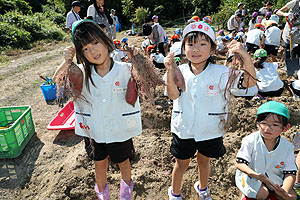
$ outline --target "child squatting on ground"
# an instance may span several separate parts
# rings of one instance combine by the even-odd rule
[[[295,163],[294,146],[284,138],[280,136],[281,133],[286,131],[290,128],[289,119],[289,114],[288,110],[284,104],[274,101],[270,101],[258,107],[256,123],[259,130],[247,136],[242,140],[242,144],[237,156],[236,184],[243,194],[243,200],[256,199],[260,200],[271,199],[293,200],[297,199],[295,191],[292,188],[295,181],[295,177],[297,172],[297,168]]]
[[[59,82],[58,76],[68,67],[68,63],[72,61],[76,50],[76,55],[80,61],[79,70],[82,74],[82,88],[78,97],[74,98],[75,120],[75,133],[84,137],[85,144],[85,148],[89,157],[94,160],[95,168],[95,177],[96,181],[95,188],[96,194],[99,200],[106,200],[110,199],[109,188],[107,181],[107,177],[108,159],[118,164],[121,173],[120,196],[120,200],[130,200],[132,195],[134,184],[131,178],[131,168],[129,158],[133,150],[133,146],[132,137],[139,135],[142,131],[139,99],[137,99],[134,107],[125,101],[125,94],[128,81],[131,76],[130,67],[127,63],[121,62],[114,62],[110,56],[114,48],[113,42],[101,29],[93,20],[80,20],[72,25],[72,39],[75,47],[67,47],[64,51],[64,61],[54,74],[53,81]]]
[[[255,70],[250,56],[245,50],[239,42],[233,41],[229,44],[229,48],[233,54],[239,54],[244,60],[244,69],[247,73],[240,73],[237,77],[234,69],[232,70],[228,67],[211,63],[211,55],[215,50],[215,33],[214,28],[202,21],[189,24],[184,28],[182,46],[188,60],[188,64],[177,66],[174,61],[174,54],[170,53],[165,59],[165,65],[167,69],[166,86],[168,97],[173,100],[173,108],[171,122],[171,130],[173,137],[170,149],[172,155],[176,157],[176,162],[172,174],[172,185],[168,190],[169,200],[179,200],[183,198],[180,191],[182,179],[191,159],[197,151],[198,175],[199,180],[195,183],[194,187],[200,198],[208,200],[211,199],[210,193],[207,187],[210,169],[210,158],[219,158],[225,154],[225,150],[222,137],[225,132],[223,124],[227,117],[230,88],[235,87],[243,88],[255,86]],[[180,72],[184,80],[184,86],[178,88],[178,72]]]

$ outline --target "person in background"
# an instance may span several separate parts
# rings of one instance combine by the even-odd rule
[[[270,63],[266,62],[267,60],[267,54],[266,50],[262,49],[258,49],[254,54],[254,58],[255,60],[254,65],[256,69],[256,76],[259,81],[257,82],[258,90],[258,95],[263,98],[266,97],[270,97],[281,96],[282,93],[284,89],[284,84],[280,79],[278,75],[277,71],[279,64],[276,62]]]
[[[218,42],[222,42],[222,38],[223,36],[224,38],[225,34],[223,30],[219,30],[218,32],[218,36],[219,35],[216,39],[217,44]]]
[[[143,49],[144,55],[147,55],[147,47],[150,45],[150,41],[148,36],[145,36],[145,40],[142,42],[141,47]]]
[[[72,24],[77,21],[81,19],[79,15],[79,13],[81,9],[81,5],[79,1],[73,1],[71,5],[72,6],[72,10],[69,12],[68,11],[66,22],[66,28],[68,28],[71,32],[72,28]]]
[[[242,23],[241,18],[242,16],[240,12],[239,13],[231,16],[227,23],[227,27],[229,32],[238,31],[241,27],[242,29],[241,25],[241,21]]]
[[[124,51],[119,50],[121,49],[121,41],[117,39],[114,39],[113,42],[116,48],[113,52],[113,59],[114,61],[123,62],[127,62],[128,59],[126,59],[126,53],[125,55]]]
[[[238,8],[235,12],[235,16],[236,15],[240,13],[241,14],[241,18],[242,24],[241,22],[241,27],[244,27],[245,25],[245,23],[246,11],[243,9],[244,5],[243,3],[238,3],[237,9]]]
[[[297,73],[297,77],[298,79],[294,81],[292,81],[290,82],[290,86],[293,92],[294,92],[294,96],[299,98],[300,96],[300,71],[299,69]],[[297,179],[297,183],[300,183],[300,171]],[[299,157],[299,166],[297,167],[300,167],[300,154]]]
[[[252,30],[253,28],[254,30],[254,25],[260,22],[258,21],[257,16],[258,18],[258,12],[253,12],[252,15],[252,17],[249,22],[248,27],[249,25],[248,31]]]
[[[263,104],[258,108],[256,116],[256,125],[259,130],[243,138],[241,146],[237,154],[237,168],[235,178],[236,185],[243,195],[242,200],[250,200],[254,199],[263,200],[296,200],[297,196],[293,188],[297,171],[297,167],[295,163],[294,146],[287,140],[280,135],[290,129],[290,117],[288,109],[285,105],[276,101],[270,101]]]
[[[225,36],[223,37],[222,38],[222,42],[218,42],[216,48],[216,53],[221,55],[225,56],[228,51],[228,47],[227,44],[229,40],[229,36]]]
[[[250,31],[246,34],[246,43],[247,51],[250,52],[254,53],[256,50],[262,47],[262,36],[264,32],[264,26],[260,23],[258,23],[253,27],[256,28]]]
[[[193,16],[191,19],[195,20],[195,22],[199,22],[200,21],[200,17],[198,16]]]
[[[155,14],[152,18],[153,22],[151,35],[150,33],[149,37],[152,43],[153,44],[155,45],[155,49],[159,48],[157,49],[160,51],[158,52],[163,54],[163,56],[166,56],[165,50],[165,46],[164,46],[167,36],[166,32],[165,31],[162,26],[158,23],[158,16],[156,15]]]
[[[212,18],[209,16],[205,16],[202,20],[211,25],[212,25]]]
[[[113,24],[113,21],[111,17],[110,16],[108,9],[105,7],[104,0],[92,0],[92,5],[89,6],[87,12],[87,18],[89,19],[91,18],[98,23],[99,26],[107,33],[110,38],[112,38],[112,32],[110,26],[111,25]]]
[[[112,35],[112,39],[116,39],[116,23],[117,23],[115,19],[115,15],[116,11],[115,9],[111,9],[111,13],[110,16],[113,22],[110,27],[111,27]]]
[[[287,21],[286,23],[283,31],[282,38],[284,42],[284,58],[291,58],[289,57],[296,58],[296,57],[300,58],[300,45],[298,44],[293,44],[293,49],[291,53],[290,50],[290,36],[289,36],[291,29]],[[293,20],[296,15],[300,15],[299,9],[300,5],[300,1],[294,0],[293,0],[289,2],[279,10],[275,13],[279,16],[282,16],[287,17],[290,21]],[[293,23],[294,26],[292,27],[293,29],[297,28],[296,26],[299,26],[300,22],[299,23],[300,18],[298,17]],[[293,9],[294,11],[298,11],[298,13],[293,13]],[[284,12],[289,11],[286,13]],[[292,55],[289,54],[293,53],[292,54]]]
[[[182,30],[180,28],[176,28],[175,32],[174,30],[175,35],[177,35],[180,41],[183,39],[182,36]]]
[[[278,25],[279,21],[279,17],[280,16],[276,15],[276,12],[280,9],[275,9],[273,13],[270,18],[270,20],[271,20],[275,21]]]
[[[170,52],[173,52],[175,57],[179,57],[185,52],[180,51],[182,50],[182,41],[180,41],[177,35],[174,35],[172,36],[171,40],[171,44],[172,44],[170,48]],[[174,36],[174,39],[173,37]]]
[[[269,56],[270,54],[273,62],[277,62],[277,54],[279,49],[281,38],[282,32],[278,27],[277,23],[276,22],[272,20],[268,20],[267,22],[266,20],[266,29],[262,38],[262,40],[264,44],[264,48]]]
[[[265,5],[265,7],[260,8],[259,11],[259,15],[264,16],[265,16],[267,12],[272,12],[271,8],[273,4],[271,1],[268,1]]]

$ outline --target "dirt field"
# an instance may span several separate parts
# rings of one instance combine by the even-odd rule
[[[44,82],[38,76],[42,75],[51,77],[57,67],[63,60],[62,51],[67,44],[46,44],[33,50],[22,52],[19,56],[13,55],[8,57],[9,61],[0,65],[0,106],[31,105],[36,130],[35,134],[21,155],[15,159],[0,160],[0,199],[7,200],[23,199],[42,200],[89,200],[96,199],[94,191],[94,167],[92,162],[87,159],[82,138],[77,136],[71,131],[50,131],[46,129],[48,123],[60,109],[57,105],[46,105],[39,86]],[[144,128],[143,133],[134,139],[134,143],[136,152],[131,161],[132,165],[132,175],[135,185],[133,199],[140,200],[167,200],[167,190],[171,183],[171,172],[175,160],[168,151],[171,139],[171,135],[169,127],[171,114],[171,105],[164,95],[162,86],[158,91],[156,99],[156,110],[142,109],[143,118],[149,118],[152,112],[158,112],[158,126],[152,129]],[[244,136],[256,130],[254,123],[254,116],[258,107],[268,100],[258,101],[247,101],[241,98],[233,99],[233,109],[231,125],[228,132],[224,137],[227,153],[221,159],[211,159],[211,174],[209,182],[209,187],[214,199],[238,199],[239,194],[234,182],[235,166],[235,157]],[[292,128],[283,135],[291,142],[297,130],[300,130],[300,99],[294,99],[286,90],[283,96],[272,99],[283,102],[290,110]],[[194,158],[183,178],[182,193],[185,199],[197,199],[197,195],[193,188],[193,184],[197,179],[197,168],[196,161]],[[120,180],[119,171],[116,165],[110,164],[108,174],[108,180],[111,192],[111,199],[119,199],[119,186]],[[128,37],[130,44],[140,45],[144,37]],[[280,74],[283,79],[287,78],[281,64]]]

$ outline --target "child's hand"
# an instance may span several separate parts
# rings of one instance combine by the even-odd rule
[[[272,183],[274,182],[270,179],[264,174],[259,174],[257,178],[255,179],[257,179],[264,183],[270,188],[275,191],[276,189],[277,191],[280,187],[279,185]]]
[[[278,188],[274,190],[277,195],[282,199],[288,200],[291,199],[296,199],[296,195],[294,195],[287,193],[284,189],[279,186],[278,187]]]
[[[63,55],[64,53],[64,58],[66,62],[67,63],[72,62],[73,58],[75,54],[75,47],[73,46],[68,46],[70,47],[66,47],[64,50]]]
[[[164,64],[167,70],[172,70],[174,69],[174,65],[176,65],[174,55],[174,53],[172,52],[168,54],[164,59]]]
[[[234,40],[230,42],[228,46],[229,50],[231,50],[232,53],[237,53],[241,55],[242,57],[249,56],[249,55],[245,49],[240,42],[238,42],[235,40]]]

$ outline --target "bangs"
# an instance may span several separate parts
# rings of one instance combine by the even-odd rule
[[[100,29],[96,30],[91,27],[86,27],[86,30],[83,26],[83,28],[77,31],[76,30],[76,34],[74,38],[74,43],[77,48],[81,51],[83,47],[96,40],[102,43],[104,43],[100,35],[99,30]]]
[[[89,44],[96,40],[97,41],[101,42],[102,44],[108,48],[109,53],[111,53],[114,49],[115,48],[113,42],[103,31],[98,25],[92,22],[83,22],[83,23],[78,26],[80,27],[77,27],[73,36],[74,44],[78,53],[82,51],[82,48],[88,44]]]

